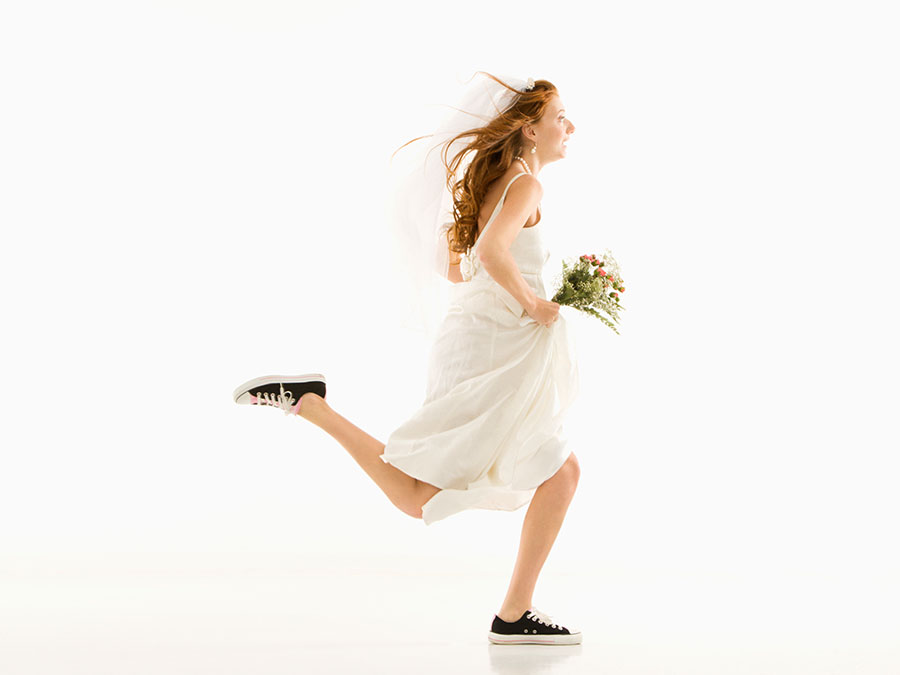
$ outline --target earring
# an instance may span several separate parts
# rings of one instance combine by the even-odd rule
[[[533,154],[536,153],[536,143],[532,148],[530,152]]]

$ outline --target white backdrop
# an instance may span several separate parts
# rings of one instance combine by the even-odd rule
[[[667,569],[787,590],[810,578],[843,597],[869,632],[895,632],[900,591],[898,540],[896,244],[900,144],[896,26],[883,3],[610,3],[589,17],[573,4],[367,3],[146,1],[23,4],[0,11],[2,110],[3,435],[0,474],[0,571],[131,562],[169,555],[187,566],[192,557],[344,555],[365,560],[492,561],[511,572],[524,512],[470,511],[427,527],[395,509],[340,445],[307,421],[232,403],[232,388],[258,374],[322,372],[328,379],[330,405],[381,442],[422,403],[428,344],[395,324],[384,280],[384,189],[390,153],[430,129],[459,84],[478,69],[555,82],[575,129],[566,158],[542,170],[544,238],[551,250],[548,280],[563,258],[612,248],[625,277],[622,335],[564,308],[577,343],[582,392],[565,428],[582,468],[582,481],[544,571]]]

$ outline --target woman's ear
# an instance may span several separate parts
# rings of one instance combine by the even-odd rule
[[[532,136],[534,132],[530,125],[527,124],[522,126],[521,132],[523,137],[526,142],[530,143],[534,143],[534,139]]]

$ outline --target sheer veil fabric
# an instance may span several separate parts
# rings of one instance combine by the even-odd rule
[[[453,285],[447,278],[449,267],[449,253],[446,241],[446,232],[453,223],[452,196],[446,185],[447,175],[441,158],[442,146],[459,133],[483,126],[509,107],[518,95],[479,71],[465,84],[459,99],[432,133],[401,149],[391,163],[387,212],[391,238],[392,303],[398,308],[397,322],[423,333],[429,341],[435,338],[439,324],[447,311],[449,287]],[[498,78],[521,93],[533,81],[499,74]],[[451,144],[447,152],[448,161],[472,139],[466,137]],[[458,179],[468,164],[469,157],[460,165]]]

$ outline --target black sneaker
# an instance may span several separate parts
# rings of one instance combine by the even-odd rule
[[[567,628],[553,621],[551,617],[533,607],[523,614],[517,621],[510,623],[504,621],[495,615],[488,637],[491,642],[497,644],[543,644],[547,645],[562,644],[580,644],[582,635],[580,630]]]
[[[326,384],[324,375],[314,373],[296,376],[266,376],[253,379],[238,387],[233,394],[234,401],[239,404],[260,405],[268,405],[280,408],[287,414],[297,414],[300,408],[300,399],[305,393],[312,392],[325,399],[326,393]]]

